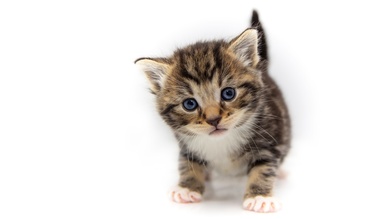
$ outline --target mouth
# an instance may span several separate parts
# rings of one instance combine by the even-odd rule
[[[228,130],[226,129],[220,129],[216,128],[216,129],[208,134],[211,136],[219,136],[223,134]]]

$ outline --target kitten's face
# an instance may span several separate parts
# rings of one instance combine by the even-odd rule
[[[248,123],[248,119],[253,115],[261,102],[261,91],[262,85],[260,72],[255,68],[259,60],[257,53],[257,32],[253,30],[248,30],[229,43],[219,41],[198,43],[179,50],[170,59],[141,59],[144,63],[144,70],[151,82],[151,91],[157,95],[157,107],[162,117],[176,132],[187,135],[194,136],[204,135],[214,137],[222,137],[226,135],[232,130]]]

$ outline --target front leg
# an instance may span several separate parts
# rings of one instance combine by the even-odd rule
[[[272,197],[272,192],[274,184],[276,177],[277,165],[275,161],[269,160],[259,160],[249,165],[248,179],[247,183],[246,192],[244,196],[244,200],[243,207],[247,210],[258,212],[263,212],[265,213],[270,212],[274,212],[280,209],[281,205],[276,199]]]
[[[206,176],[206,162],[203,161],[197,158],[192,155],[189,155],[185,153],[181,153],[179,159],[179,166],[180,178],[178,186],[171,192],[172,200],[178,203],[192,203],[201,201],[205,186],[204,187]]]

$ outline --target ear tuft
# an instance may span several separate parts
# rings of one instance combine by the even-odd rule
[[[229,48],[244,65],[250,67],[256,67],[260,59],[259,55],[258,54],[258,33],[256,29],[251,28],[246,30],[241,34],[230,42],[230,44]]]
[[[135,61],[135,64],[141,68],[141,69],[146,75],[150,84],[150,88],[152,92],[152,93],[156,94],[160,91],[165,79],[165,77],[169,69],[169,65],[162,59],[142,58],[140,58]]]

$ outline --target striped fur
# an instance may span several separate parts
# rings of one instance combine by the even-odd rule
[[[221,40],[217,41],[198,42],[192,45],[176,50],[172,56],[167,58],[140,58],[135,63],[142,68],[151,84],[150,89],[156,96],[157,108],[162,118],[172,129],[179,142],[180,150],[179,166],[180,176],[179,186],[201,193],[204,191],[204,182],[208,168],[227,174],[248,173],[248,183],[245,198],[254,197],[258,195],[271,196],[277,169],[290,149],[290,122],[288,112],[281,93],[277,86],[268,74],[268,61],[267,50],[264,33],[255,11],[252,18],[252,28],[248,29],[229,42]],[[221,97],[221,91],[228,87],[234,88],[236,92],[235,98],[230,101],[224,101]],[[183,107],[183,101],[188,98],[194,98],[200,106],[194,111],[190,112]],[[209,134],[216,128],[206,121],[217,118],[221,118],[217,129],[227,129],[221,135],[215,136]]]

